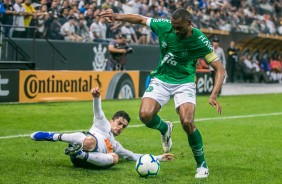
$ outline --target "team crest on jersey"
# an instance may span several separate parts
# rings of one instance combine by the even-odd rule
[[[180,55],[183,59],[184,58],[188,56],[188,51],[187,50],[182,50],[184,51],[181,51]]]

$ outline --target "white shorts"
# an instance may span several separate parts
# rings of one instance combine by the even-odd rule
[[[169,101],[171,97],[174,97],[174,102],[176,110],[180,105],[181,105],[188,102],[196,105],[196,85],[195,83],[175,84],[171,84],[163,82],[156,78],[152,78],[149,85],[144,94],[142,98],[147,97],[151,98],[157,101],[161,106],[162,107]]]

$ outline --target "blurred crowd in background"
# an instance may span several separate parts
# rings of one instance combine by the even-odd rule
[[[39,38],[58,39],[63,40],[85,42],[103,42],[115,38],[116,33],[120,33],[128,35],[128,41],[132,44],[156,44],[158,41],[155,35],[145,27],[121,22],[107,23],[98,16],[101,11],[106,9],[111,8],[118,13],[131,13],[158,18],[170,18],[172,12],[179,7],[185,7],[192,15],[192,20],[194,27],[238,32],[271,34],[282,35],[282,0],[184,0],[2,0],[0,11],[2,25],[10,25],[19,26],[13,28],[5,27],[5,36],[20,37],[22,38],[35,36]],[[33,29],[34,25],[39,29]]]
[[[170,18],[172,12],[180,7],[186,8],[192,15],[192,22],[194,27],[199,28],[204,28],[210,30],[221,30],[233,32],[254,33],[260,33],[272,35],[282,35],[282,0],[3,0],[0,4],[1,26],[2,35],[9,37],[20,38],[35,38],[62,40],[80,42],[108,43],[114,39],[118,39],[114,36],[122,34],[125,35],[128,43],[137,45],[146,44],[157,44],[158,40],[155,34],[149,30],[146,26],[136,25],[117,21],[113,23],[108,23],[98,16],[102,10],[111,8],[117,13],[129,13],[138,14],[150,17],[161,18]],[[254,82],[282,82],[282,64],[281,53],[271,53],[259,54],[240,51],[234,47],[234,41],[228,50],[219,52],[226,54],[221,57],[222,62],[227,54],[225,68],[226,66],[228,76],[227,81],[232,82],[239,80]],[[204,64],[199,59],[198,68],[205,68]],[[217,50],[216,45],[213,49]]]
[[[240,82],[263,83],[282,83],[282,52],[272,51],[273,52],[265,51],[261,52],[257,50],[251,52],[251,49],[241,50],[235,47],[235,41],[231,41],[228,48],[225,50],[222,49],[220,45],[220,40],[215,36],[212,41],[213,49],[216,54],[217,54],[223,65],[226,70],[226,80],[223,82]],[[210,68],[204,59],[199,59],[197,63],[197,69],[210,69]]]

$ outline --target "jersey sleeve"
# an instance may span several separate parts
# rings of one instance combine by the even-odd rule
[[[31,8],[31,12],[34,13],[37,11],[35,10],[34,6],[29,7]]]
[[[135,161],[139,159],[143,154],[134,153],[131,151],[124,148],[123,147],[117,140],[116,142],[116,149],[114,151],[118,156],[124,159],[131,161]]]
[[[170,31],[172,29],[171,22],[170,20],[166,19],[160,19],[152,18],[148,18],[146,24],[148,26],[152,29],[151,30],[159,36],[160,36],[164,33]]]
[[[16,12],[17,13],[21,12],[21,10],[19,6],[20,5],[14,4],[14,6],[13,7]]]
[[[116,42],[115,40],[111,40],[109,44],[111,46],[115,46]]]
[[[93,109],[94,115],[93,120],[93,124],[90,130],[88,131],[91,132],[95,128],[100,130],[101,131],[106,133],[110,132],[111,128],[109,121],[106,118],[104,113],[102,109],[101,98],[101,97],[97,99],[93,99]]]
[[[217,55],[213,50],[212,52],[211,52],[206,55],[204,56],[206,57],[204,57],[207,62],[210,63],[214,61],[217,61],[219,59]]]
[[[3,4],[4,3],[0,3],[0,14],[5,14],[6,12],[6,10]]]
[[[211,63],[211,62],[219,60],[219,59],[218,55],[214,52],[211,42],[209,40],[202,32],[195,28],[193,28],[193,32],[194,30],[198,40],[197,43],[199,43],[200,46],[198,48],[198,53],[200,53],[200,58],[204,58],[207,62],[207,63]]]
[[[102,111],[101,97],[97,99],[93,99],[93,106],[94,120],[97,119],[103,119],[105,116],[103,110]]]

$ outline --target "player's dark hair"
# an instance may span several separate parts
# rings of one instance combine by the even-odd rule
[[[122,111],[117,111],[113,116],[111,119],[114,120],[119,118],[120,117],[121,117],[127,120],[128,122],[129,123],[131,119],[129,115],[127,114],[129,113],[125,113],[127,112],[120,110]]]
[[[180,9],[175,10],[172,15],[172,18],[176,20],[180,18],[182,19],[180,20],[187,21],[188,21],[192,19],[192,17],[190,13],[190,12],[183,8],[178,8]]]

